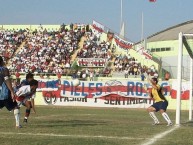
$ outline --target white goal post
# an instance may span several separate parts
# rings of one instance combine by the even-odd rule
[[[181,103],[181,95],[182,87],[181,89],[182,83],[182,63],[183,47],[183,37],[186,36],[191,36],[192,38],[193,34],[183,34],[181,31],[179,34],[179,42],[178,59],[177,76],[177,96],[176,100],[177,98],[176,109],[176,125],[180,125],[180,119]],[[192,67],[193,63],[193,59],[191,57],[190,66],[190,84],[189,82],[190,86],[189,101],[190,102],[189,107],[189,121],[193,120],[192,119],[192,92],[193,76],[192,78],[193,74],[192,74],[193,72]],[[187,46],[186,49],[188,49]],[[186,51],[191,51],[189,50],[188,50]]]

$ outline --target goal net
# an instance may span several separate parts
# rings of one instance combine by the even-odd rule
[[[188,81],[189,85],[189,119],[191,122],[192,118],[192,85],[193,80],[192,76],[193,70],[192,72],[193,62],[193,34],[183,34],[181,31],[179,34],[179,42],[178,59],[177,76],[177,95],[176,112],[176,125],[180,125],[180,120],[181,102],[182,82],[182,80],[184,80]],[[187,63],[183,62],[186,57]],[[181,69],[184,68],[184,64],[186,69]],[[185,53],[186,52],[188,53]]]

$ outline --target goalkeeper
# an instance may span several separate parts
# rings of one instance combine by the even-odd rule
[[[155,103],[149,107],[147,108],[147,112],[148,111],[150,116],[154,121],[153,125],[158,125],[160,123],[154,112],[158,112],[159,111],[162,115],[163,117],[167,122],[168,123],[167,126],[171,126],[172,124],[172,123],[167,113],[166,114],[167,105],[168,107],[168,102],[164,96],[162,90],[161,86],[158,84],[158,80],[157,78],[153,78],[149,80],[152,86],[152,90],[151,91],[147,91],[149,92],[149,96],[154,99]]]

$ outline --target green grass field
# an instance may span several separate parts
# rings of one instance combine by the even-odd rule
[[[129,109],[107,108],[76,107],[68,107],[46,106],[36,106],[37,114],[32,113],[29,119],[28,124],[24,124],[22,122],[23,128],[19,129],[15,129],[15,120],[13,116],[13,112],[8,112],[4,107],[0,112],[0,144],[3,145],[72,145],[141,145],[149,141],[153,137],[158,134],[170,130],[176,126],[168,127],[167,128],[166,123],[162,118],[162,117],[158,112],[157,115],[162,123],[160,125],[154,126],[151,125],[152,121],[145,109]],[[189,122],[185,123],[188,119],[188,111],[183,111],[181,114],[181,119],[182,125],[174,131],[153,143],[159,145],[189,145],[193,144],[193,123]],[[175,111],[168,110],[168,114],[169,114],[173,122],[175,123]],[[22,114],[21,119],[23,122],[24,110],[24,106],[21,110]]]

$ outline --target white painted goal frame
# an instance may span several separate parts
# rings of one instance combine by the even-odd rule
[[[180,118],[181,114],[180,116],[181,106],[181,92],[182,88],[181,90],[182,82],[182,63],[183,47],[183,37],[186,36],[193,36],[193,34],[183,34],[181,31],[179,34],[179,42],[178,59],[177,76],[177,84],[178,82],[177,89],[177,96],[176,100],[177,98],[176,109],[176,125],[180,125]],[[193,61],[191,58],[190,65],[190,85],[189,102],[190,102],[189,107],[189,121],[193,120],[192,119],[192,92],[193,76],[192,78],[193,74],[192,75],[193,71],[192,69]]]

